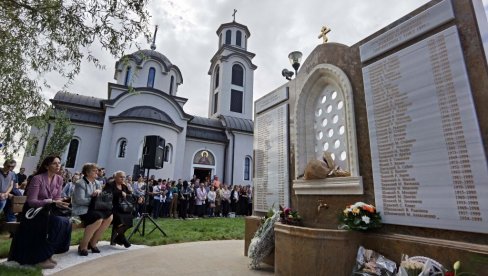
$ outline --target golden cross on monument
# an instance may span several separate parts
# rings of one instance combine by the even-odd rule
[[[324,44],[328,42],[328,39],[326,35],[331,31],[331,29],[325,26],[324,25],[321,29],[320,33],[318,37],[319,39],[322,38]]]
[[[235,15],[237,11],[235,8],[234,11],[232,15],[233,17],[233,22],[235,22]]]

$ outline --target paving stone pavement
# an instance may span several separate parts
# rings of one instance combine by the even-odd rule
[[[80,275],[84,276],[89,275],[194,275],[202,276],[207,275],[217,276],[222,275],[273,275],[273,268],[264,264],[260,270],[249,270],[249,258],[244,256],[244,240],[227,240],[225,241],[209,241],[175,244],[151,247],[133,246],[128,250],[119,246],[115,247],[108,245],[100,245],[101,254],[89,254],[89,257],[81,257],[76,255],[76,247],[64,254],[56,255],[54,259],[58,261],[58,270],[44,270],[45,275],[66,275],[73,276]],[[67,266],[69,262],[64,260],[73,258],[84,261],[83,263]],[[108,254],[110,250],[119,254]]]

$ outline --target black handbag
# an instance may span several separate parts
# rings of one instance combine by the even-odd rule
[[[70,217],[72,214],[72,209],[70,208],[61,208],[59,207],[54,203],[50,205],[50,211],[51,215],[58,216]]]
[[[134,204],[128,197],[124,198],[122,196],[119,200],[119,211],[123,213],[132,213],[134,210]]]
[[[109,192],[103,191],[97,196],[94,199],[93,209],[99,211],[112,211],[113,207],[113,194]]]

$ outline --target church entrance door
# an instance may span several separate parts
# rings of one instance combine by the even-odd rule
[[[194,173],[192,174],[196,175],[197,178],[201,180],[200,181],[202,184],[205,180],[206,179],[212,179],[211,176],[212,169],[202,168],[194,168]]]

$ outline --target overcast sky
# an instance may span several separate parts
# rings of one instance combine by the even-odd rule
[[[287,58],[290,52],[297,50],[304,54],[303,61],[322,40],[317,38],[321,27],[325,25],[333,30],[328,35],[330,42],[352,45],[428,2],[427,0],[343,0],[339,1],[327,0],[279,0],[150,0],[151,31],[155,25],[159,25],[156,44],[157,50],[165,55],[174,64],[180,68],[185,82],[179,86],[177,95],[189,99],[183,110],[192,115],[207,117],[209,85],[210,77],[207,73],[210,65],[210,60],[217,50],[218,38],[216,31],[221,24],[231,22],[233,10],[237,8],[236,22],[246,25],[251,33],[248,43],[248,51],[256,54],[253,63],[258,67],[254,73],[254,101],[284,83],[285,79],[280,75],[283,68],[292,69]],[[86,62],[82,64],[81,73],[67,90],[74,93],[101,98],[107,98],[107,82],[114,82],[114,67],[117,59],[97,49],[96,44],[91,50],[95,52],[105,66],[106,70],[101,70]],[[46,99],[51,99],[64,83],[64,80],[48,75],[48,80],[52,85],[51,89],[44,91]],[[486,11],[488,6],[488,0],[483,0]],[[144,43],[142,48],[149,49],[149,44]],[[137,49],[127,49],[127,53],[133,52]]]
[[[429,1],[425,0],[404,0],[400,1],[382,0],[305,0],[301,1],[281,0],[248,0],[244,1],[230,0],[153,0],[150,5],[151,29],[157,24],[159,28],[156,41],[157,51],[161,52],[174,64],[180,68],[184,81],[178,90],[178,96],[190,99],[183,108],[190,115],[207,116],[209,85],[210,77],[207,73],[210,65],[210,60],[217,50],[218,38],[216,31],[221,24],[231,22],[233,10],[237,9],[236,22],[246,25],[251,33],[248,43],[248,51],[256,54],[253,63],[258,67],[254,73],[254,99],[256,100],[285,82],[280,72],[284,68],[292,69],[287,58],[291,51],[298,50],[304,54],[304,60],[321,41],[318,37],[321,26],[325,25],[332,29],[328,36],[330,42],[352,45]],[[100,70],[88,63],[83,63],[81,73],[67,91],[102,98],[107,98],[107,82],[113,82],[115,58],[106,53],[98,51],[102,61],[106,66],[106,70]],[[63,82],[52,77],[49,80],[55,84],[50,91],[45,91],[46,98],[52,98]],[[143,44],[143,48],[149,49],[149,44]],[[128,54],[136,50],[127,49]]]

